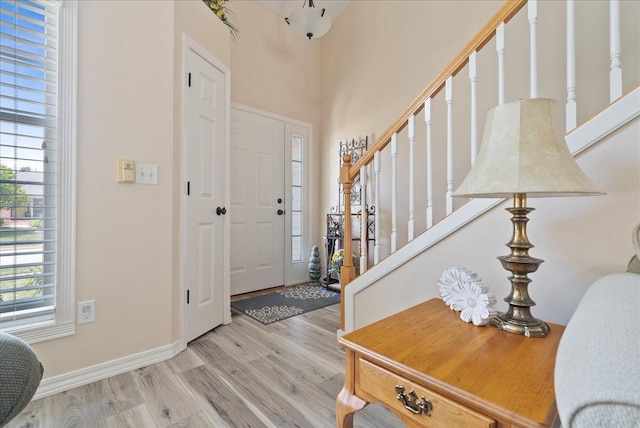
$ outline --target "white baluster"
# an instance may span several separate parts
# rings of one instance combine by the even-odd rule
[[[469,77],[471,85],[471,116],[470,120],[471,122],[470,126],[471,130],[470,140],[471,144],[471,166],[473,166],[475,162],[477,153],[477,67],[476,63],[477,52],[475,51],[469,56]]]
[[[432,131],[431,123],[431,98],[426,98],[424,106],[425,113],[426,133],[427,168],[427,198],[426,219],[427,229],[433,226],[433,189],[432,182],[433,184],[432,169],[432,138],[431,129]]]
[[[499,105],[503,105],[505,98],[505,91],[504,68],[504,55],[505,49],[504,36],[505,24],[501,23],[497,28],[496,33],[496,48],[498,56],[498,101]]]
[[[398,155],[397,138],[397,133],[394,133],[391,138],[392,177],[391,200],[392,207],[391,218],[391,253],[395,252],[397,248],[397,177],[397,159]]]
[[[360,222],[360,266],[359,270],[360,274],[366,272],[368,263],[368,243],[367,239],[368,233],[368,222],[367,199],[367,165],[361,167],[360,172],[360,195],[361,199]]]
[[[576,59],[575,26],[575,5],[574,0],[567,0],[567,86],[566,121],[566,132],[573,130],[577,125],[576,83]]]
[[[414,237],[414,231],[415,215],[414,211],[415,203],[414,199],[415,193],[414,161],[415,126],[415,116],[411,115],[408,120],[408,127],[409,149],[410,150],[409,157],[409,209],[408,232],[408,240],[411,241]]]
[[[447,181],[446,204],[446,214],[448,215],[453,212],[453,199],[452,197],[453,189],[453,120],[452,99],[453,97],[452,78],[451,76],[446,80],[445,93],[445,97],[447,105]]]
[[[374,235],[374,265],[378,263],[380,258],[380,189],[380,153],[378,150],[374,155],[374,195],[376,206],[376,211],[374,221],[375,228]]]
[[[610,77],[610,101],[612,102],[622,96],[622,80],[621,57],[620,21],[620,4],[619,0],[610,0]]]
[[[537,72],[537,38],[536,34],[537,20],[537,0],[528,0],[528,18],[530,30],[530,98],[536,98],[538,93],[537,84],[538,79]]]

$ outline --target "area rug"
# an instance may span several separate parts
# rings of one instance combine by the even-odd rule
[[[266,325],[278,321],[331,305],[335,304],[340,302],[340,294],[329,290],[322,286],[306,285],[287,288],[270,293],[248,298],[234,301],[230,304],[233,308],[249,316]]]

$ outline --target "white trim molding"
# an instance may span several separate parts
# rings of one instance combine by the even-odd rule
[[[259,115],[285,122],[299,126],[312,128],[312,124],[296,119],[291,118],[286,116],[275,113],[270,112],[235,102],[231,102],[231,108],[233,108]]]
[[[599,141],[636,118],[640,116],[640,86],[623,96],[582,125],[569,133],[565,137],[569,148],[575,156],[581,153],[595,143]]]
[[[171,344],[92,366],[73,371],[49,378],[45,378],[41,383],[34,396],[34,400],[65,391],[143,367],[173,358],[185,349],[181,344],[179,340]]]

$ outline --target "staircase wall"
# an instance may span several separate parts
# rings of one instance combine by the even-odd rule
[[[529,199],[529,205],[537,209],[529,215],[528,231],[530,240],[535,247],[529,252],[532,256],[546,260],[537,272],[531,275],[530,295],[538,304],[533,309],[534,316],[550,322],[566,324],[588,286],[596,279],[608,273],[624,271],[633,253],[631,231],[640,220],[640,119],[636,118],[582,153],[577,160],[587,175],[607,192],[606,196],[589,197]],[[437,280],[444,269],[453,266],[462,266],[478,273],[498,300],[498,310],[505,310],[507,306],[502,300],[509,292],[508,272],[503,269],[496,257],[510,253],[505,244],[511,237],[510,214],[502,209],[510,206],[510,199],[490,211],[352,296],[355,308],[351,318],[346,320],[346,331],[358,328],[438,295]]]

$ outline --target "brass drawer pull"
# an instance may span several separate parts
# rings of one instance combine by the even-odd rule
[[[423,413],[428,416],[431,416],[431,411],[433,410],[433,406],[431,402],[423,396],[421,401],[418,403],[418,397],[414,390],[409,391],[409,393],[405,395],[405,388],[402,386],[396,386],[395,390],[397,394],[397,399],[402,402],[403,406],[408,410],[415,414],[419,414]]]

